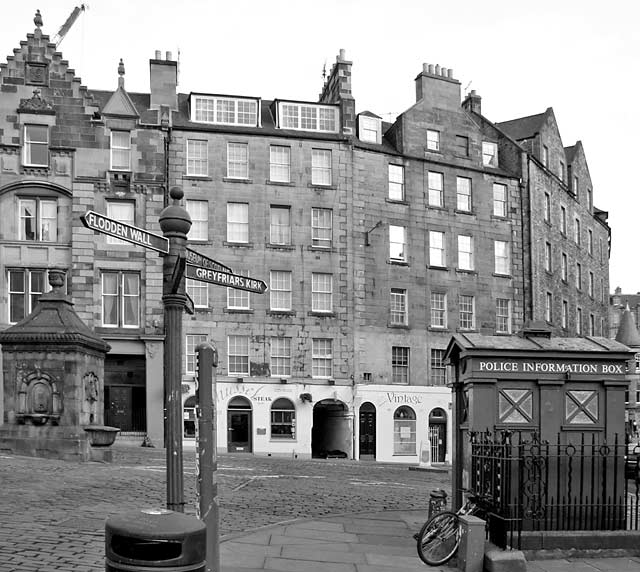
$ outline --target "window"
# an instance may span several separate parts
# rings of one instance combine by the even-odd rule
[[[276,245],[287,245],[291,244],[291,228],[290,209],[289,207],[271,206],[270,211],[270,243]]]
[[[560,229],[562,233],[562,234],[566,235],[567,233],[567,216],[566,209],[564,206],[560,206]]]
[[[309,104],[304,104],[289,102],[278,102],[278,116],[279,128],[326,132],[338,132],[339,128],[338,115],[338,107]]]
[[[185,372],[188,374],[196,374],[196,348],[201,344],[207,342],[207,336],[202,334],[186,334],[185,354],[186,360]]]
[[[397,261],[406,262],[406,227],[389,225],[389,230],[390,252],[389,256],[392,261]]]
[[[291,271],[270,271],[270,309],[278,311],[290,311],[292,306],[292,289]]]
[[[593,255],[593,231],[590,229],[588,229],[588,241],[587,246],[589,255]]]
[[[361,141],[376,143],[380,142],[381,121],[379,118],[360,115],[359,118],[359,137]]]
[[[446,369],[444,361],[445,350],[441,349],[431,349],[430,354],[431,360],[431,385],[445,385],[446,381]]]
[[[127,131],[111,131],[111,170],[127,171],[131,169],[131,134]]]
[[[493,215],[499,217],[507,217],[507,189],[506,185],[495,183],[493,185]]]
[[[106,201],[107,215],[110,218],[135,227],[135,202],[131,201],[110,201]],[[107,235],[106,238],[106,243],[114,245],[127,245],[131,244],[126,241]]]
[[[333,274],[323,273],[312,273],[312,312],[318,312],[329,313],[333,311],[332,300]]]
[[[593,209],[593,194],[592,190],[593,189],[587,188],[587,207],[590,213]]]
[[[270,148],[270,181],[275,182],[290,182],[290,147],[272,145]]]
[[[469,138],[465,136],[456,135],[455,140],[455,153],[460,156],[464,157],[468,157],[469,153]]]
[[[511,270],[510,267],[510,246],[509,242],[503,241],[494,241],[495,269],[495,274],[509,275]]]
[[[581,245],[581,222],[579,218],[575,218],[574,235],[574,239],[575,243],[579,246]]]
[[[409,347],[402,347],[394,346],[392,349],[392,383],[403,384],[408,384],[409,380]]]
[[[48,137],[49,131],[47,126],[41,125],[24,125],[24,138],[23,159],[24,165],[46,167],[49,165],[49,142]]]
[[[393,200],[402,201],[405,199],[404,186],[404,166],[389,164],[388,167],[389,191],[389,199]]]
[[[559,163],[559,171],[558,175],[561,181],[564,183],[566,182],[566,169],[565,165],[561,160]]]
[[[432,151],[440,151],[440,133],[437,131],[427,129],[427,150]]]
[[[545,193],[544,196],[544,221],[550,223],[551,221],[551,201],[549,193]]]
[[[227,241],[237,243],[248,243],[249,239],[248,206],[250,205],[243,203],[227,203]]]
[[[187,176],[208,176],[208,149],[206,140],[201,140],[187,139]]]
[[[561,325],[563,329],[567,329],[568,327],[568,303],[567,299],[562,301],[562,306]]]
[[[9,323],[16,323],[23,319],[33,311],[40,296],[44,293],[49,290],[45,270],[16,269],[8,271],[8,299],[9,301],[8,312]]]
[[[593,298],[594,296],[594,274],[590,270],[589,275],[588,288],[588,292],[589,296]]]
[[[582,289],[582,266],[580,263],[576,263],[576,271],[575,284],[577,289],[580,290]]]
[[[54,199],[30,198],[21,198],[18,200],[19,210],[19,240],[50,242],[55,242],[57,239],[57,201]]]
[[[394,455],[416,455],[416,416],[414,411],[408,406],[401,406],[394,413]]]
[[[442,267],[446,267],[445,237],[445,233],[437,231],[429,231],[429,263],[431,266]]]
[[[139,273],[123,272],[110,272],[104,271],[102,275],[102,327],[138,328],[140,324],[140,277]]]
[[[228,98],[193,95],[191,101],[193,121],[218,124],[233,124],[254,126],[258,126],[258,100],[254,99]]]
[[[438,207],[444,207],[443,192],[443,174],[429,171],[428,174],[428,202],[429,206]]]
[[[447,328],[447,322],[446,293],[438,292],[432,292],[430,300],[431,304],[430,303],[431,308],[430,312],[431,316],[430,322],[430,326],[434,328]]]
[[[601,294],[601,303],[604,304],[605,304],[606,292],[603,278],[602,277],[600,282],[601,286],[601,290],[600,288]]]
[[[271,337],[271,357],[270,368],[271,376],[276,377],[286,377],[291,376],[291,337]]]
[[[545,320],[550,323],[552,320],[552,305],[553,301],[552,297],[552,293],[548,292],[546,293],[545,302]]]
[[[592,313],[589,316],[589,335],[591,336],[595,336],[595,317]]]
[[[332,210],[324,208],[311,208],[311,217],[312,245],[315,247],[326,248],[330,248],[332,244]]]
[[[312,378],[330,378],[332,375],[332,339],[314,338],[312,341]]]
[[[498,148],[497,143],[489,142],[482,142],[482,153],[483,165],[487,166],[498,167]]]
[[[496,298],[496,333],[503,334],[511,334],[511,303],[510,299]]]
[[[544,265],[545,269],[548,273],[552,271],[552,248],[550,243],[549,242],[545,242],[544,259]]]
[[[228,375],[249,375],[249,336],[241,335],[228,335]]]
[[[271,407],[271,439],[295,439],[295,409],[293,404],[289,399],[283,398],[278,398],[273,403]]]
[[[546,167],[548,167],[549,161],[549,151],[547,146],[543,145],[542,148],[542,164]]]
[[[457,177],[457,210],[461,211],[470,212],[472,208],[471,187],[471,179],[459,177]]]
[[[332,155],[331,150],[319,149],[312,149],[312,185],[319,185],[330,186],[332,183]]]
[[[576,198],[579,196],[579,181],[578,176],[574,176],[573,178],[573,182],[572,191]]]
[[[250,310],[250,294],[248,291],[235,288],[227,287],[227,308],[234,310]],[[249,272],[236,270],[235,273],[244,276],[249,276]]]
[[[390,292],[390,325],[401,325],[403,326],[407,324],[407,293],[406,289],[402,289],[392,288]]]
[[[464,295],[459,295],[459,328],[463,330],[470,330],[475,329],[475,303],[474,296]]]
[[[191,218],[192,224],[188,234],[188,240],[195,241],[208,241],[208,201],[204,200],[186,200],[186,209]]]
[[[248,143],[233,143],[229,142],[227,145],[227,177],[235,179],[247,179],[249,175],[248,168]]]
[[[561,258],[561,278],[564,282],[568,282],[568,258],[566,253],[562,253]]]
[[[582,322],[583,318],[582,313],[582,309],[578,307],[576,311],[576,334],[578,335],[582,335],[583,333],[583,327]]]
[[[199,308],[204,308],[208,307],[208,284],[197,280],[186,279],[186,291],[193,301],[194,307]]]
[[[471,236],[459,235],[458,238],[458,269],[463,270],[471,271],[474,269],[473,258],[473,240]]]

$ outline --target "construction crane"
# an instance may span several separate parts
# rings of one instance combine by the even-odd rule
[[[59,30],[53,38],[53,43],[58,47],[66,35],[81,13],[88,9],[88,5],[83,3],[75,7],[70,15],[66,21]]]

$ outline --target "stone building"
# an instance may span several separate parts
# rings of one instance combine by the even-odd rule
[[[124,87],[124,65],[120,66],[117,90],[85,90],[38,27],[2,69],[0,201],[17,210],[23,184],[58,192],[58,243],[0,231],[0,248],[29,251],[43,270],[47,265],[41,249],[51,249],[69,268],[68,289],[82,318],[113,346],[105,364],[107,424],[145,411],[144,432],[157,441],[162,434],[161,371],[162,357],[161,258],[156,254],[83,229],[78,216],[90,209],[158,233],[157,218],[169,187],[181,186],[192,221],[188,247],[238,273],[264,280],[270,288],[263,295],[190,280],[185,284],[195,310],[185,317],[184,371],[185,435],[194,435],[195,347],[206,339],[216,344],[220,358],[217,374],[218,449],[297,456],[343,455],[395,462],[444,461],[450,458],[450,398],[444,352],[453,333],[478,332],[507,335],[520,331],[525,322],[545,320],[558,335],[603,335],[608,311],[599,288],[607,288],[609,231],[605,214],[595,209],[582,146],[564,149],[552,112],[495,125],[481,114],[481,98],[473,91],[464,98],[452,70],[426,64],[415,79],[416,103],[389,124],[372,111],[357,112],[351,85],[352,64],[341,49],[317,99],[302,101],[177,90],[177,62],[157,51],[150,63],[150,94],[129,94]],[[25,123],[48,126],[49,161],[35,171],[19,157],[31,145],[14,112],[31,94],[30,66],[43,70],[38,96],[52,108]],[[9,311],[14,297],[8,274],[30,259],[17,253],[11,260],[0,254],[0,304]],[[15,323],[8,311],[0,314],[0,325]]]
[[[609,295],[609,333],[608,337],[615,338],[621,325],[623,315],[628,307],[631,312],[637,325],[640,321],[640,293],[630,294],[623,294],[621,287],[616,287],[613,294]]]

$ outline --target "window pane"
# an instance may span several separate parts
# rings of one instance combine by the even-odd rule
[[[332,374],[332,339],[312,339],[312,377],[330,378]]]
[[[312,311],[321,312],[330,312],[333,310],[332,305],[332,274],[312,273]]]
[[[405,227],[402,227],[390,225],[389,228],[390,252],[390,259],[394,260],[405,261],[406,259],[406,231]]]
[[[194,176],[208,176],[208,154],[207,141],[201,140],[187,140],[187,175]]]
[[[270,271],[270,306],[271,310],[283,310],[287,311],[291,310],[291,272],[287,271]]]
[[[312,246],[330,248],[332,241],[332,209],[316,208],[312,208]]]
[[[276,182],[290,182],[290,148],[282,146],[270,146],[270,180]]]
[[[244,143],[229,143],[227,149],[227,176],[230,178],[240,178],[244,179],[248,178],[248,144]]]
[[[186,200],[186,209],[191,218],[192,224],[188,234],[188,239],[191,240],[208,241],[208,201],[204,200]]]
[[[430,206],[443,207],[443,175],[440,173],[428,172],[428,202]]]
[[[432,266],[445,267],[446,265],[445,253],[444,234],[443,232],[433,231],[429,231],[429,264]]]
[[[431,292],[431,327],[444,328],[447,326],[446,319],[446,293]]]
[[[312,154],[312,184],[317,185],[332,185],[331,162],[331,150],[313,149]]]
[[[388,168],[389,182],[389,198],[393,200],[404,200],[404,167],[402,166],[389,164]]]
[[[135,226],[135,203],[128,201],[107,201],[106,204],[108,217],[123,223]],[[107,244],[120,245],[126,245],[130,244],[126,241],[107,235],[106,240]]]
[[[398,289],[392,288],[390,294],[390,321],[391,325],[407,325],[407,293],[405,289]]]
[[[273,337],[271,339],[271,376],[291,376],[291,338]]]
[[[238,374],[245,375],[249,375],[249,337],[233,335],[228,337],[228,371],[229,375]]]
[[[466,178],[457,177],[457,209],[461,211],[471,211],[472,204],[471,199],[471,180]]]
[[[291,233],[290,210],[288,207],[271,207],[270,212],[271,219],[270,232],[270,240],[271,244],[287,245],[291,243]]]
[[[40,200],[40,237],[42,241],[53,242],[57,241],[57,202],[54,200]]]
[[[230,242],[238,242],[247,243],[249,238],[248,211],[248,204],[240,203],[227,203],[227,240]]]
[[[19,200],[20,231],[19,238],[22,240],[37,240],[36,231],[36,200],[26,199]]]

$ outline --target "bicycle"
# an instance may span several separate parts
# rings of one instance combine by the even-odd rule
[[[488,498],[477,495],[469,494],[465,504],[456,511],[442,511],[435,514],[424,524],[419,532],[413,536],[417,543],[417,549],[418,555],[424,563],[433,566],[444,564],[456,554],[461,538],[461,526],[458,518],[463,515],[477,515],[484,518],[489,511],[490,504]]]

